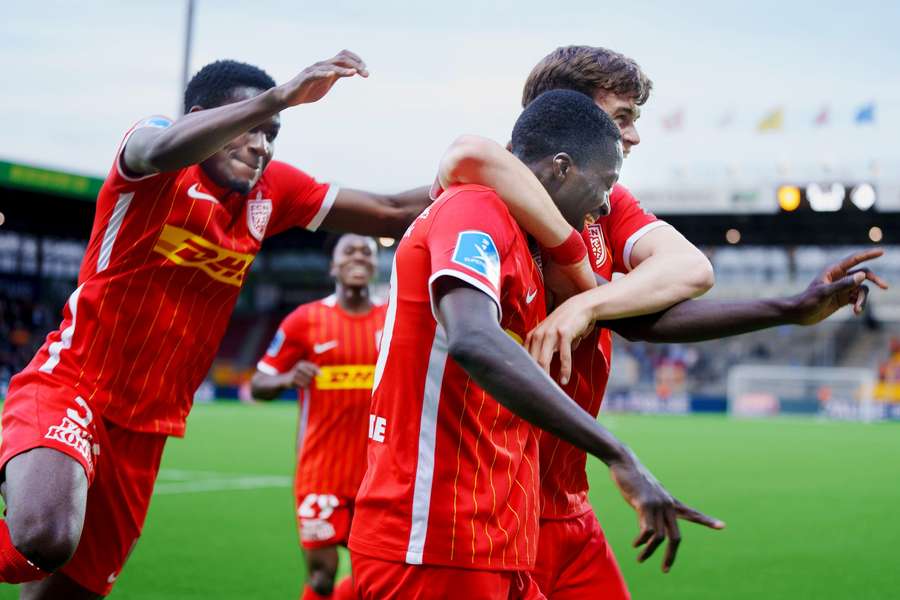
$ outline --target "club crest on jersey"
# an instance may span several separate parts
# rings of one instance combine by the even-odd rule
[[[598,224],[591,224],[587,226],[588,232],[590,250],[594,269],[596,271],[600,269],[606,262],[608,258],[607,248],[605,243],[601,226]]]
[[[250,233],[258,240],[262,241],[272,212],[272,201],[269,199],[264,199],[260,190],[255,199],[248,200],[247,207],[247,223]]]
[[[452,259],[453,262],[479,274],[488,279],[495,287],[499,287],[500,275],[500,259],[498,251],[491,237],[486,233],[478,231],[464,231],[459,234]]]

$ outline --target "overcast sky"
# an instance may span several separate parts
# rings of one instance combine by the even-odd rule
[[[518,112],[522,85],[533,64],[558,45],[581,43],[611,47],[635,58],[655,82],[654,91],[640,124],[643,142],[626,162],[622,180],[636,187],[664,185],[676,176],[712,181],[726,172],[756,178],[779,167],[803,171],[825,167],[855,176],[870,172],[875,160],[882,176],[898,177],[900,118],[900,2],[856,1],[655,2],[644,0],[547,2],[458,0],[451,2],[350,1],[300,2],[198,0],[191,71],[217,58],[235,58],[260,65],[281,82],[307,65],[346,47],[360,53],[372,68],[369,80],[342,81],[321,103],[285,111],[276,155],[323,179],[380,191],[397,190],[428,182],[444,147],[459,133],[480,133],[505,143]],[[0,28],[0,61],[4,82],[0,103],[0,158],[104,175],[121,135],[135,120],[152,113],[176,114],[180,105],[185,0],[48,2],[8,2]],[[766,111],[778,105],[785,107],[785,131],[760,135],[754,126]],[[858,106],[872,99],[877,103],[876,125],[854,126],[851,119]],[[662,130],[662,118],[683,109],[684,129],[675,133]],[[830,106],[830,126],[817,129],[811,123],[823,106]],[[729,112],[736,116],[725,130],[716,125]]]

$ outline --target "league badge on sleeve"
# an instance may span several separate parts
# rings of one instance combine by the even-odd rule
[[[272,200],[262,198],[262,192],[260,191],[255,199],[248,200],[247,205],[247,225],[252,236],[262,242],[272,211]]]
[[[285,340],[285,334],[283,330],[279,328],[276,333],[271,342],[266,352],[267,356],[273,357],[277,356],[281,349]]]
[[[495,288],[499,288],[500,278],[500,257],[496,246],[491,237],[486,233],[478,231],[463,231],[459,235],[452,259],[453,262],[479,274],[488,279]]]

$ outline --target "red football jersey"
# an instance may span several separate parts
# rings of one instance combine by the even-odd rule
[[[642,236],[665,223],[643,209],[626,187],[617,184],[612,190],[610,214],[585,227],[583,235],[595,273],[611,281],[613,273],[626,273],[631,270],[630,257],[633,246]],[[578,516],[592,509],[587,496],[588,486],[585,469],[587,456],[585,452],[543,431],[540,441],[540,456],[542,503],[542,518],[560,519]],[[611,332],[607,329],[595,329],[573,352],[573,373],[569,383],[563,390],[594,417],[598,415],[609,376],[612,353]]]
[[[537,430],[489,397],[448,354],[446,333],[436,320],[431,286],[440,276],[456,277],[484,292],[496,302],[501,327],[518,342],[545,316],[542,279],[523,234],[494,190],[474,184],[451,187],[415,221],[399,244],[393,268],[389,307],[376,370],[370,421],[367,471],[358,494],[349,547],[355,552],[391,561],[495,570],[527,570],[535,561],[539,509]]]
[[[98,196],[93,229],[79,275],[78,285],[64,308],[61,326],[50,334],[27,368],[17,378],[22,385],[33,375],[49,374],[73,386],[105,418],[130,430],[182,435],[195,391],[209,370],[245,277],[264,238],[296,225],[315,230],[329,211],[338,188],[320,183],[301,171],[273,160],[247,196],[216,186],[197,165],[175,171],[134,178],[123,172],[121,152],[130,134],[139,127],[167,126],[164,118],[150,118],[136,125],[126,136]]]
[[[341,308],[334,294],[324,299],[299,306],[282,321],[269,348],[257,365],[260,371],[274,375],[289,372],[301,359],[319,365],[321,372],[307,389],[300,390],[298,394],[301,412],[297,468],[295,486],[298,491],[324,493],[351,499],[356,495],[366,467],[366,448],[372,386],[379,342],[384,324],[386,308],[385,304],[377,304],[366,314],[351,314]]]

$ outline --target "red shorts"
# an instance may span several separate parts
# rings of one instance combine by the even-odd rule
[[[299,535],[302,546],[307,549],[313,549],[341,545],[347,545],[353,512],[354,499],[325,493],[308,493],[295,490],[296,515]]]
[[[411,565],[377,559],[351,551],[351,559],[356,595],[361,600],[445,600],[450,597],[468,600],[546,600],[527,571],[488,571],[424,565]]]
[[[607,600],[630,600],[630,594],[611,548],[608,544],[600,524],[593,511],[589,511],[583,515],[569,519],[557,520],[541,520],[540,526],[536,566],[532,573],[540,589],[552,600],[573,600],[587,598]]]
[[[96,414],[76,391],[46,376],[35,376],[22,383],[14,380],[3,407],[0,452],[0,470],[16,455],[38,447],[53,448],[75,459],[84,467],[89,483],[85,520],[79,545],[73,557],[60,571],[83,587],[97,594],[107,595],[140,535],[148,508],[166,439],[164,435],[133,432],[119,427]]]

